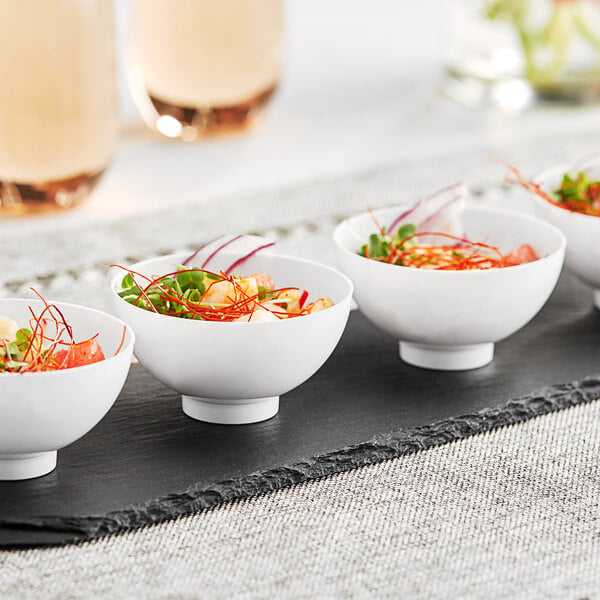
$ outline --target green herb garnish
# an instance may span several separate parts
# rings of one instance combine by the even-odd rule
[[[584,172],[580,172],[573,176],[567,173],[564,174],[559,188],[553,191],[552,195],[558,204],[570,210],[596,216],[600,216],[600,181],[596,180],[591,180]]]
[[[483,15],[489,20],[505,22],[513,28],[522,50],[525,64],[525,77],[534,85],[541,88],[554,86],[564,81],[569,65],[569,59],[575,43],[584,45],[596,52],[600,62],[600,35],[589,22],[583,11],[583,2],[576,0],[548,0],[550,15],[546,23],[539,25],[534,17],[534,3],[530,0],[484,0]],[[594,70],[580,76],[598,77],[598,67]]]

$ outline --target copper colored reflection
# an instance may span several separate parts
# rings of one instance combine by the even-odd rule
[[[0,214],[23,213],[33,210],[70,207],[81,202],[110,162],[117,137],[119,122],[115,70],[113,8],[112,0],[20,0],[0,2],[0,22],[6,24],[0,40]]]
[[[282,5],[280,0],[180,0],[137,0],[134,5],[130,78],[134,97],[141,113],[148,125],[169,137],[187,140],[245,129],[254,122],[275,91],[280,77],[283,33]]]

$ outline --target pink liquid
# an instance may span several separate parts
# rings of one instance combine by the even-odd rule
[[[280,76],[283,29],[281,0],[161,0],[135,0],[134,5],[132,40],[133,64],[131,78],[138,107],[147,122],[167,136],[189,139],[218,130],[245,125],[265,104],[276,87]]]
[[[53,206],[68,206],[78,203],[86,196],[110,161],[118,132],[118,114],[113,47],[114,42],[112,4],[111,0],[3,0],[0,4],[0,22],[7,24],[0,39],[0,210],[21,212]]]

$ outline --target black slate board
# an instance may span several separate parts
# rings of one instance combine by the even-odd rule
[[[417,369],[400,362],[396,341],[372,327],[359,312],[353,313],[341,343],[327,364],[310,380],[282,398],[280,413],[268,422],[243,426],[220,426],[197,422],[182,414],[179,396],[162,385],[140,366],[133,366],[124,389],[110,413],[90,434],[59,453],[57,470],[42,478],[20,482],[0,482],[0,548],[53,545],[87,540],[186,514],[229,500],[245,497],[390,458],[600,397],[600,332],[600,311],[593,309],[590,289],[569,276],[563,276],[549,303],[529,325],[513,337],[497,345],[494,363],[478,370],[453,373]]]

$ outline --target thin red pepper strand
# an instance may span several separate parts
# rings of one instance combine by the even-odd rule
[[[473,265],[472,259],[479,258],[490,263],[490,267],[480,267],[474,266],[470,268],[490,268],[503,266],[504,257],[497,247],[481,242],[473,242],[468,239],[440,232],[417,232],[400,241],[400,246],[396,246],[392,241],[390,252],[387,256],[375,259],[380,262],[395,263],[400,259],[405,267],[421,268],[427,264],[432,264],[439,270],[469,270],[466,265]],[[425,235],[446,237],[467,244],[471,247],[482,247],[496,252],[500,258],[496,259],[483,255],[472,255],[468,257],[463,257],[460,261],[450,262],[449,258],[440,253],[439,249],[445,252],[455,252],[454,248],[442,246],[434,247],[424,246],[401,249],[405,243],[416,237]],[[430,254],[419,252],[417,256],[407,260],[407,255],[412,257],[418,249],[432,249]],[[365,256],[369,259],[368,244],[365,250]]]
[[[232,313],[237,317],[247,315],[249,312],[239,310],[236,314],[236,310],[240,307],[257,301],[264,292],[259,293],[254,296],[248,296],[241,288],[235,278],[228,276],[223,273],[218,274],[202,269],[186,269],[172,272],[155,279],[145,278],[150,281],[143,291],[148,292],[152,286],[156,286],[162,294],[161,299],[168,300],[186,309],[186,314],[196,314],[207,320],[224,320],[227,318],[232,319]],[[200,308],[196,303],[190,303],[182,296],[173,290],[161,284],[161,281],[167,277],[173,276],[183,272],[197,272],[199,271],[203,272],[219,278],[210,284],[200,299],[205,296],[212,286],[220,281],[227,281],[233,285],[235,291],[245,296],[245,300],[232,302],[230,306],[209,310],[204,307]],[[299,288],[288,287],[274,290],[269,290],[265,293],[271,294],[280,293],[286,291],[295,290]],[[279,311],[275,311],[267,308],[272,313],[277,315],[285,313]],[[180,313],[164,313],[167,314],[182,314]],[[150,302],[146,294],[147,301]]]
[[[161,300],[169,301],[185,309],[184,311],[162,313],[166,315],[173,315],[190,314],[199,316],[205,320],[213,321],[234,320],[239,317],[253,314],[257,307],[261,295],[265,294],[272,295],[299,289],[291,287],[277,289],[259,293],[253,296],[248,296],[244,290],[238,284],[236,279],[222,272],[218,274],[202,269],[193,269],[177,270],[153,279],[119,265],[111,265],[127,271],[140,291],[136,304],[143,296],[151,306],[154,312],[158,312],[147,296],[147,292],[154,286],[161,295]],[[174,276],[183,272],[197,272],[201,271],[216,278],[203,293],[200,302],[214,283],[221,281],[227,281],[233,285],[236,297],[230,305],[218,309],[201,307],[196,303],[187,301],[183,296],[161,283],[165,278]],[[302,295],[299,304],[299,313],[291,314],[286,311],[279,311],[266,307],[262,307],[281,318],[288,318],[308,314],[314,303],[302,307],[308,296],[308,292],[303,292],[307,296]],[[135,276],[140,276],[148,282],[143,290],[135,280]],[[254,304],[250,312],[241,308]],[[237,299],[237,295],[242,295],[243,299]]]
[[[29,324],[33,334],[28,338],[29,346],[21,362],[27,362],[27,358],[33,351],[33,343],[39,331],[40,347],[38,352],[32,356],[27,366],[14,370],[7,367],[6,372],[17,372],[21,373],[55,371],[61,369],[62,365],[57,362],[53,355],[59,345],[71,346],[76,345],[73,338],[72,329],[61,310],[56,305],[50,304],[33,288],[32,289],[44,303],[44,308],[38,316],[30,306],[28,311],[32,314]],[[53,322],[56,332],[54,338],[44,335],[43,324],[49,318],[44,316],[47,312]],[[65,333],[71,338],[71,342],[65,342],[61,339]],[[8,344],[4,340],[6,359],[9,355]],[[49,341],[51,345],[41,348],[42,341]],[[98,334],[89,339],[96,339]],[[86,340],[78,344],[90,341]],[[54,313],[58,313],[58,318]]]

